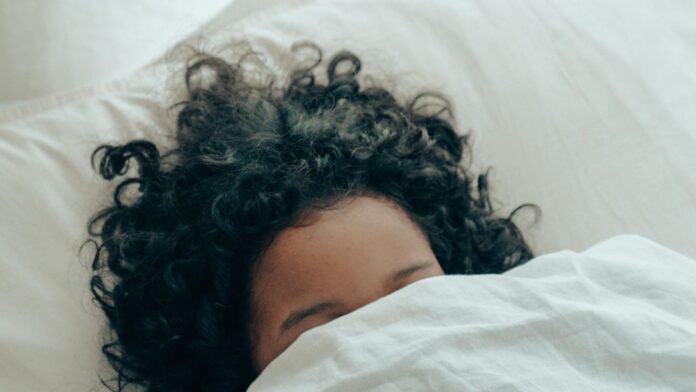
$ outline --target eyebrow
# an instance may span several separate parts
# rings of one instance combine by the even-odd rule
[[[298,309],[292,312],[280,326],[279,333],[281,334],[295,326],[304,319],[313,315],[321,313],[327,310],[339,307],[343,304],[340,301],[332,300],[315,304],[308,307]],[[420,261],[398,271],[386,279],[384,283],[385,287],[387,287],[409,276],[416,272],[424,269],[432,265],[433,261]]]

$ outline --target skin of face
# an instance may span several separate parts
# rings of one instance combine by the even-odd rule
[[[386,199],[368,196],[354,196],[342,200],[330,209],[314,212],[310,225],[288,228],[280,232],[258,260],[253,280],[252,301],[254,312],[252,325],[255,367],[260,372],[304,332],[346,314],[419,280],[444,274],[424,234],[398,205]],[[314,314],[304,311],[313,308]],[[294,313],[290,322],[286,321]]]

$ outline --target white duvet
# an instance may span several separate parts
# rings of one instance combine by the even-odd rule
[[[250,391],[406,391],[410,390],[463,391],[696,391],[696,261],[637,235],[621,235],[602,242],[581,253],[565,251],[544,255],[503,275],[445,276],[422,280],[336,320],[306,332],[269,366],[251,386]]]

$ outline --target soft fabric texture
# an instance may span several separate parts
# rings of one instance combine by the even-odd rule
[[[493,391],[691,391],[696,383],[696,271],[696,261],[639,236],[623,235],[609,239],[581,253],[563,251],[539,257],[502,275],[446,276],[422,280],[347,315],[305,332],[256,379],[250,391]]]
[[[106,82],[117,76],[125,75],[161,55],[163,51],[193,31],[233,0],[200,0],[193,4],[187,0],[172,0],[112,1],[98,2],[87,0],[56,1],[50,0],[1,0],[0,5],[0,70],[0,109],[7,105],[74,87]]]
[[[325,49],[325,59],[344,47],[353,50],[363,61],[363,72],[405,100],[428,88],[450,96],[460,131],[473,133],[473,166],[483,171],[491,165],[492,197],[503,215],[525,201],[538,204],[545,216],[532,230],[523,218],[518,222],[538,255],[565,249],[577,251],[625,231],[639,234],[692,258],[696,257],[696,131],[696,24],[696,4],[682,1],[633,0],[568,2],[564,0],[413,0],[316,0],[264,1],[236,0],[193,38],[210,37],[211,48],[235,38],[246,38],[265,55],[272,68],[281,69],[293,64],[287,50],[295,40],[313,40]],[[87,257],[77,258],[78,247],[86,238],[85,223],[92,212],[109,202],[111,185],[99,179],[89,166],[89,155],[100,142],[119,143],[141,136],[167,143],[174,126],[175,112],[166,109],[180,98],[181,64],[163,55],[147,67],[114,82],[66,92],[0,112],[0,203],[2,210],[0,238],[0,389],[21,392],[102,390],[96,375],[112,375],[101,355],[99,333],[104,318],[89,299]]]

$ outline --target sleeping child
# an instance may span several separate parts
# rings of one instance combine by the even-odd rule
[[[243,64],[254,51],[238,52],[234,62],[201,51],[189,60],[184,74],[188,99],[177,104],[176,147],[164,152],[149,140],[133,140],[120,145],[103,145],[96,148],[91,160],[106,181],[123,177],[115,188],[112,204],[93,215],[88,230],[97,249],[93,259],[92,294],[107,316],[111,337],[101,349],[118,375],[116,391],[133,384],[151,392],[199,391],[224,392],[243,390],[302,333],[349,313],[417,281],[445,274],[499,274],[524,263],[535,256],[512,219],[520,209],[537,207],[525,203],[507,216],[497,216],[490,202],[487,174],[475,174],[469,169],[470,147],[467,136],[456,133],[448,99],[436,92],[422,93],[402,105],[388,89],[358,82],[361,60],[348,50],[339,51],[327,64],[325,84],[317,78],[323,51],[313,42],[299,42],[291,48],[313,50],[318,58],[311,66],[288,69],[287,82],[282,85],[265,67],[253,71]],[[131,164],[137,164],[137,176],[127,177]]]

